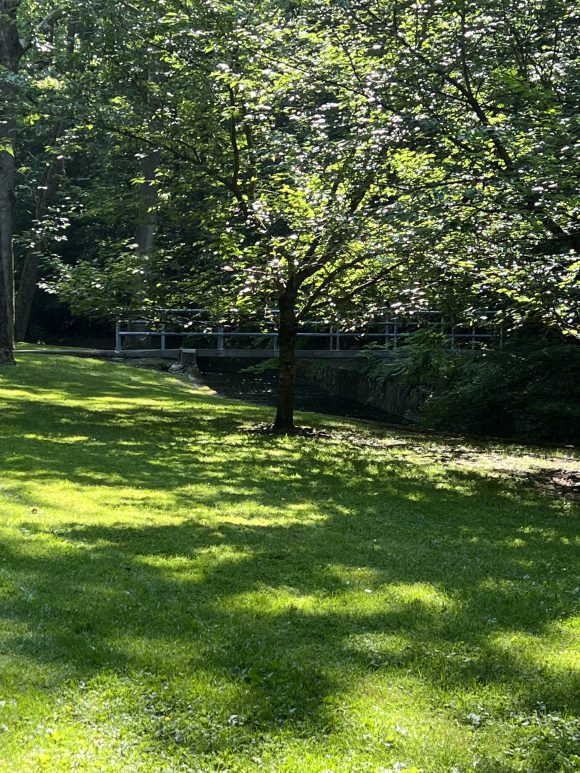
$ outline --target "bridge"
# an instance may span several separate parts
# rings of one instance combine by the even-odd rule
[[[163,312],[178,319],[187,313],[192,317],[189,321],[153,323],[146,319],[117,319],[114,351],[119,355],[129,355],[136,351],[145,354],[179,358],[181,352],[195,352],[196,357],[216,357],[266,359],[278,357],[278,335],[271,321],[258,330],[241,326],[217,325],[208,319],[194,318],[204,310],[186,310],[168,309]],[[296,357],[302,359],[357,358],[372,345],[375,356],[392,358],[420,326],[419,320],[386,319],[371,322],[355,330],[324,322],[313,321],[302,325],[297,335]],[[495,339],[501,343],[502,331],[492,326],[490,313],[480,327],[455,324],[435,313],[428,313],[428,321],[421,321],[421,325],[440,331],[448,338],[450,349],[477,350],[485,343]]]

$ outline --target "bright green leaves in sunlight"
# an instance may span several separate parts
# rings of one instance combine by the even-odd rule
[[[292,8],[273,2],[255,6],[166,1],[128,4],[122,25],[109,3],[101,2],[103,13],[91,20],[92,35],[79,50],[79,86],[92,120],[111,144],[101,161],[112,184],[120,193],[128,180],[140,177],[138,168],[122,172],[117,160],[155,149],[160,152],[158,270],[151,264],[144,274],[161,306],[202,302],[224,317],[274,304],[281,291],[298,282],[297,312],[306,314],[364,314],[378,303],[400,302],[403,289],[419,281],[430,305],[464,317],[470,308],[496,308],[512,326],[539,315],[545,323],[571,333],[576,301],[569,268],[577,259],[577,194],[575,184],[573,62],[574,11],[559,3],[543,6],[533,2],[502,4],[381,3],[374,6],[360,0],[345,5],[313,1]],[[101,237],[97,260],[115,260],[109,241]],[[94,300],[96,308],[105,307],[108,290]],[[558,302],[549,300],[558,286]]]

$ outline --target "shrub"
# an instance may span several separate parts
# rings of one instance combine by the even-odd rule
[[[580,345],[569,343],[513,339],[504,348],[487,351],[480,357],[468,360],[450,372],[450,377],[442,388],[436,389],[426,401],[422,414],[423,423],[431,427],[458,431],[554,442],[578,443],[580,439]]]

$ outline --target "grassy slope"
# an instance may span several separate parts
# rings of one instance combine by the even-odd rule
[[[18,368],[0,372],[0,755],[2,771],[385,771],[401,763],[426,771],[567,771],[579,764],[572,713],[578,709],[577,621],[573,617],[580,581],[573,577],[578,544],[572,503],[544,495],[492,473],[495,467],[532,467],[547,461],[500,451],[456,461],[448,446],[387,434],[381,449],[325,439],[274,439],[242,432],[244,422],[264,420],[263,409],[208,397],[167,376],[96,361],[26,357]]]

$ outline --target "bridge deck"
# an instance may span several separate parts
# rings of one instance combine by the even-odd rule
[[[35,349],[17,349],[16,355],[32,354],[91,357],[112,359],[161,358],[179,360],[182,353],[194,357],[208,358],[213,357],[224,358],[270,359],[279,357],[278,350],[238,349],[127,349],[119,351],[112,349],[85,349],[81,348]],[[354,359],[365,355],[358,349],[336,351],[327,349],[321,350],[299,350],[295,351],[297,359]],[[395,356],[392,351],[383,350],[376,350],[373,355],[388,358]]]

